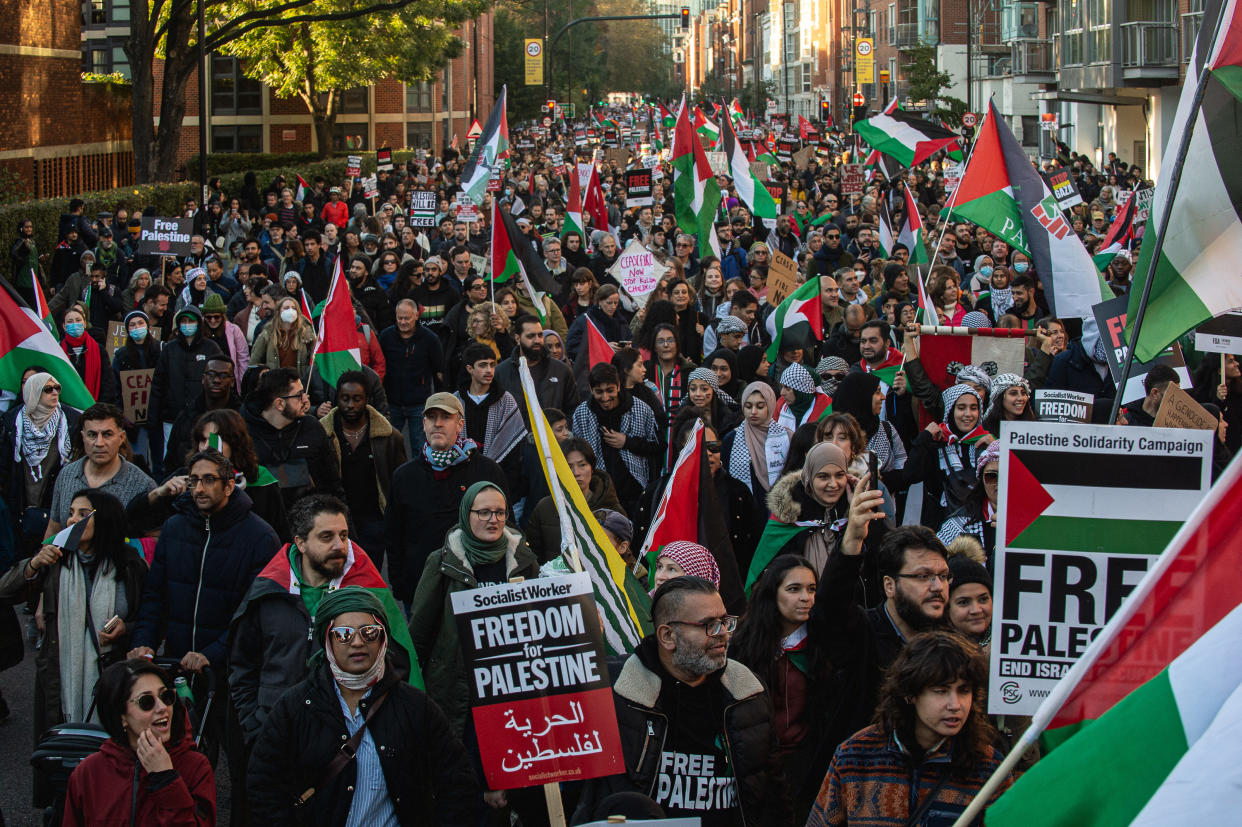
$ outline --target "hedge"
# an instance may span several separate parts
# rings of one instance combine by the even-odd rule
[[[351,155],[361,155],[365,173],[375,169],[375,152],[367,152],[333,152],[329,159],[321,159],[317,153],[305,152],[274,154],[270,153],[223,153],[208,156],[208,175],[212,177],[253,170],[258,171],[282,168],[310,166],[328,160],[342,160]],[[414,150],[395,149],[393,153],[394,163],[403,163],[415,155]],[[195,154],[184,165],[188,176],[198,176],[199,155]]]
[[[85,214],[90,220],[99,212],[113,212],[118,204],[123,204],[131,214],[152,205],[160,216],[173,216],[181,214],[186,199],[199,197],[199,185],[196,181],[167,184],[140,185],[75,195],[85,201]],[[59,241],[57,235],[60,216],[67,212],[71,197],[61,197],[0,205],[0,236],[7,245],[16,237],[16,227],[18,219],[29,218],[34,224],[35,240],[41,252],[50,253]],[[321,174],[330,183],[343,183],[345,179],[346,156],[310,163],[282,163],[267,169],[256,169],[258,188],[262,191],[281,173],[288,183],[296,184],[295,176],[300,174],[308,182]],[[247,167],[243,170],[219,175],[225,196],[240,192]],[[375,169],[375,153],[363,153],[363,173],[368,174]],[[415,155],[413,150],[394,151],[394,163],[402,163]],[[255,158],[283,159],[290,156],[278,155],[256,156],[245,156]],[[291,156],[299,159],[308,156],[314,161],[314,154],[298,153]]]

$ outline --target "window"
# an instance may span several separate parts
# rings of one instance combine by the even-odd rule
[[[217,153],[262,153],[262,126],[256,125],[213,126],[211,133],[211,151]]]
[[[410,148],[415,148],[432,149],[433,125],[429,122],[423,123],[411,123],[407,124],[406,135],[406,146]]]
[[[1021,115],[1020,119],[1022,134],[1021,140],[1023,146],[1030,147],[1034,147],[1039,145],[1039,141],[1041,129],[1039,115]]]
[[[127,56],[122,45],[115,45],[111,47],[111,54],[112,72],[117,72],[128,78],[130,77],[130,68]]]
[[[887,41],[889,45],[896,45],[896,31],[897,21],[896,4],[890,3],[888,7],[887,18]]]
[[[114,0],[111,4],[111,20],[113,24],[124,24],[130,22],[130,0]]]
[[[107,20],[107,16],[105,0],[87,0],[84,4],[83,14],[85,23],[93,25],[99,25],[106,24]]]
[[[108,57],[109,53],[107,49],[103,48],[95,48],[90,51],[91,57],[90,63],[91,71],[102,74],[106,74],[111,71]]]
[[[333,133],[333,149],[338,151],[353,150],[367,150],[367,123],[340,123],[334,124]]]
[[[211,55],[211,104],[212,114],[225,115],[261,114],[261,84],[242,75],[238,62],[235,58],[218,55]]]
[[[406,109],[410,112],[430,112],[431,108],[433,84],[429,82],[420,82],[406,85]]]
[[[812,72],[810,63],[803,63],[801,67],[801,92],[808,93],[812,91]]]
[[[342,91],[339,112],[343,114],[366,114],[369,110],[369,87],[358,87]]]

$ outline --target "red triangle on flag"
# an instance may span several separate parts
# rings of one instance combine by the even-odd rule
[[[1007,496],[1005,517],[1006,521],[1005,542],[1007,546],[1025,530],[1054,502],[1054,498],[1035,477],[1015,453],[1011,451],[1008,456]]]
[[[588,315],[586,321],[586,331],[588,350],[588,371],[598,364],[611,362],[614,352],[610,344]]]

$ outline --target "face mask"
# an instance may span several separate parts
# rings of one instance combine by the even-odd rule
[[[148,329],[145,327],[128,330],[129,337],[137,342],[142,342],[148,336]]]
[[[81,337],[84,333],[85,329],[84,323],[67,323],[65,326],[65,331],[67,335],[73,338]]]
[[[1013,264],[1013,268],[1017,273],[1022,274],[1028,271],[1029,267],[1030,266],[1028,262],[1017,262]]]
[[[179,329],[182,335],[187,338],[191,338],[195,336],[198,330],[199,326],[196,322],[183,322],[179,324]]]
[[[287,324],[291,324],[297,319],[297,311],[292,308],[286,308],[281,311],[280,315],[281,321]]]
[[[980,266],[979,270],[979,274],[985,277],[990,277],[994,271],[992,266],[985,265],[981,267]]]

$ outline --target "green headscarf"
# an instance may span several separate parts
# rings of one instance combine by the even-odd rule
[[[470,531],[470,512],[478,495],[489,488],[505,494],[496,484],[486,481],[480,481],[467,488],[459,506],[459,521],[460,537],[468,562],[473,566],[492,564],[502,559],[508,548],[508,539],[504,530],[494,542],[487,542],[479,539]]]
[[[379,623],[389,630],[389,623],[387,613],[381,600],[369,589],[359,586],[345,586],[325,594],[319,604],[314,623],[314,638],[316,649],[309,661],[312,666],[317,665],[324,657],[324,646],[327,630],[336,618],[346,613],[359,612],[373,615]]]

